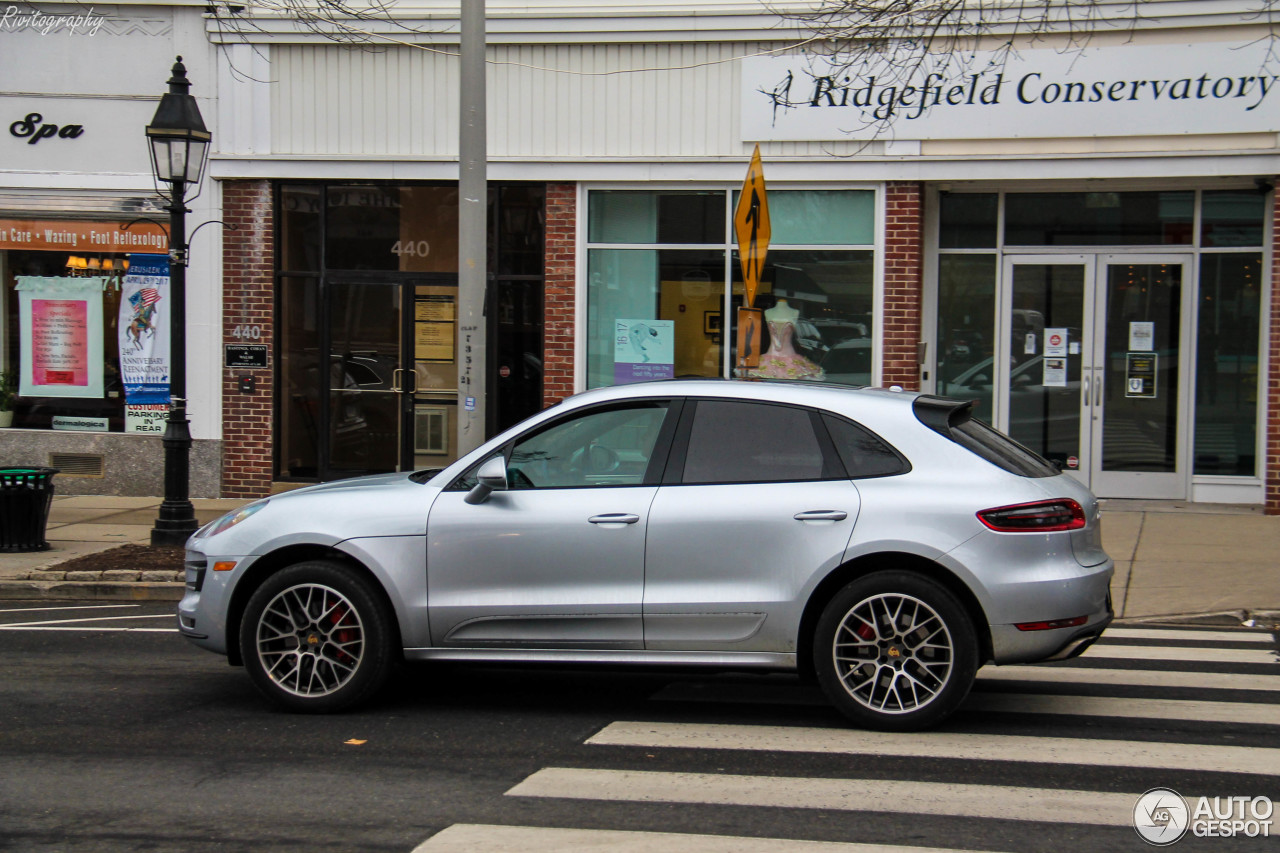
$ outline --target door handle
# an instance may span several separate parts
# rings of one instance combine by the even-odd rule
[[[1090,379],[1087,375],[1082,377],[1083,389],[1083,404],[1086,408],[1090,405],[1091,393]]]
[[[393,370],[391,387],[391,391],[399,393],[404,390],[402,384],[403,375],[405,371],[400,368]]]
[[[1096,377],[1094,383],[1094,406],[1100,406],[1102,401],[1102,387],[1103,383],[1101,377]]]
[[[846,519],[848,515],[847,512],[838,510],[812,510],[794,514],[793,519],[801,521],[840,521]]]
[[[627,513],[607,513],[593,516],[588,518],[589,523],[596,524],[632,524],[637,523],[640,519],[639,515]]]

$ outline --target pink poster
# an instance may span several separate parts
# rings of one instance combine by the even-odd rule
[[[31,299],[31,330],[32,382],[38,388],[42,386],[59,386],[86,387],[90,384],[89,358],[89,327],[88,305],[84,299]]]

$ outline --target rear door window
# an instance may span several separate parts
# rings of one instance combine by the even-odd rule
[[[681,482],[687,484],[745,483],[818,480],[840,478],[842,474],[838,461],[833,458],[827,441],[817,430],[816,414],[806,409],[782,405],[744,401],[703,399],[698,401],[692,419]]]

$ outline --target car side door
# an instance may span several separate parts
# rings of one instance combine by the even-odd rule
[[[649,399],[582,409],[540,426],[508,443],[500,453],[506,463],[507,485],[476,504],[466,501],[482,461],[452,484],[434,502],[428,520],[427,587],[432,643],[441,647],[642,649],[642,607],[645,542],[650,508],[666,460],[677,407],[668,399]]]
[[[650,650],[794,652],[803,594],[815,574],[826,574],[842,562],[860,509],[860,494],[846,473],[820,413],[808,408],[749,400],[703,399],[686,402],[666,476],[650,512],[644,600],[645,647]]]

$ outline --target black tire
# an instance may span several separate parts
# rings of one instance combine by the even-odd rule
[[[828,602],[815,629],[813,657],[817,679],[831,702],[852,721],[863,727],[888,731],[918,731],[938,724],[959,706],[973,685],[978,665],[978,649],[975,629],[965,609],[948,590],[928,578],[905,571],[881,571],[849,582]]]
[[[381,595],[363,575],[346,565],[329,561],[308,561],[291,566],[270,576],[251,596],[241,621],[240,642],[244,664],[256,687],[271,701],[293,712],[328,713],[349,708],[370,698],[385,682],[395,662],[393,615]]]

